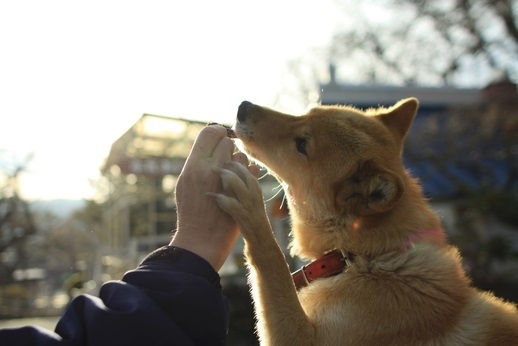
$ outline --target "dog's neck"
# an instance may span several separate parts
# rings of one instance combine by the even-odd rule
[[[290,200],[290,212],[292,220],[292,254],[307,259],[316,259],[326,252],[335,249],[353,253],[368,258],[373,258],[389,252],[398,251],[417,240],[442,246],[447,243],[445,234],[442,230],[440,220],[424,198],[420,188],[414,180],[408,178],[405,182],[407,189],[397,205],[385,212],[376,214],[358,215],[352,213],[325,214],[326,211],[336,212],[324,197],[321,203],[316,206],[302,204],[296,205]],[[318,206],[321,210],[315,210]],[[313,218],[316,214],[319,218]]]
[[[315,280],[338,275],[344,273],[348,267],[352,265],[356,256],[355,254],[338,250],[333,250],[325,254],[321,257],[305,265],[298,270],[292,273],[292,277],[297,291],[308,285]],[[442,244],[443,240],[443,230],[435,228],[431,228],[414,232],[407,236],[403,244],[399,250],[402,253],[408,251],[416,245],[421,242]]]

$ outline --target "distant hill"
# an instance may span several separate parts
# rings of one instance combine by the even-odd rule
[[[66,218],[70,216],[73,212],[85,206],[85,201],[83,200],[54,199],[56,200],[43,200],[35,201],[31,203],[31,208],[36,212],[40,211],[41,212],[48,211],[57,216],[61,218]]]

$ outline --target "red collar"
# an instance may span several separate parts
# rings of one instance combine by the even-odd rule
[[[316,279],[330,277],[342,273],[346,267],[350,266],[350,262],[353,257],[352,253],[344,255],[340,250],[335,250],[326,254],[322,257],[304,266],[292,274],[292,277],[297,290],[308,285],[308,284]]]

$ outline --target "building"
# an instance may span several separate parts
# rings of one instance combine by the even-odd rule
[[[199,131],[206,123],[196,121],[145,114],[113,143],[102,169],[103,176],[108,182],[109,190],[104,215],[104,232],[100,238],[106,253],[110,254],[105,261],[118,263],[104,263],[110,266],[118,266],[131,268],[142,256],[155,249],[168,243],[176,222],[174,208],[173,190],[178,176]]]
[[[104,231],[100,241],[104,249],[104,254],[110,254],[102,258],[112,277],[131,268],[151,251],[168,243],[176,225],[175,202],[173,194],[175,184],[197,135],[207,123],[196,121],[148,114],[144,115],[113,143],[109,154],[102,169],[103,176],[108,182],[109,190],[104,215]],[[280,186],[272,176],[265,175],[260,181],[275,231],[286,250],[289,230],[286,210],[279,207],[281,199],[274,197],[280,190]],[[243,240],[239,239],[231,255],[221,271],[222,275],[240,274],[244,282]]]

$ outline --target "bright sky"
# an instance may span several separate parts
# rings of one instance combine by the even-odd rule
[[[5,162],[22,162],[29,153],[35,154],[21,180],[21,194],[28,199],[89,198],[94,194],[88,179],[95,179],[112,143],[144,113],[232,123],[239,103],[245,99],[267,106],[272,105],[280,89],[286,61],[296,58],[312,47],[326,45],[338,23],[333,0],[196,1],[169,1],[99,0],[81,1],[59,0],[0,1],[0,169],[5,172],[10,166]]]

